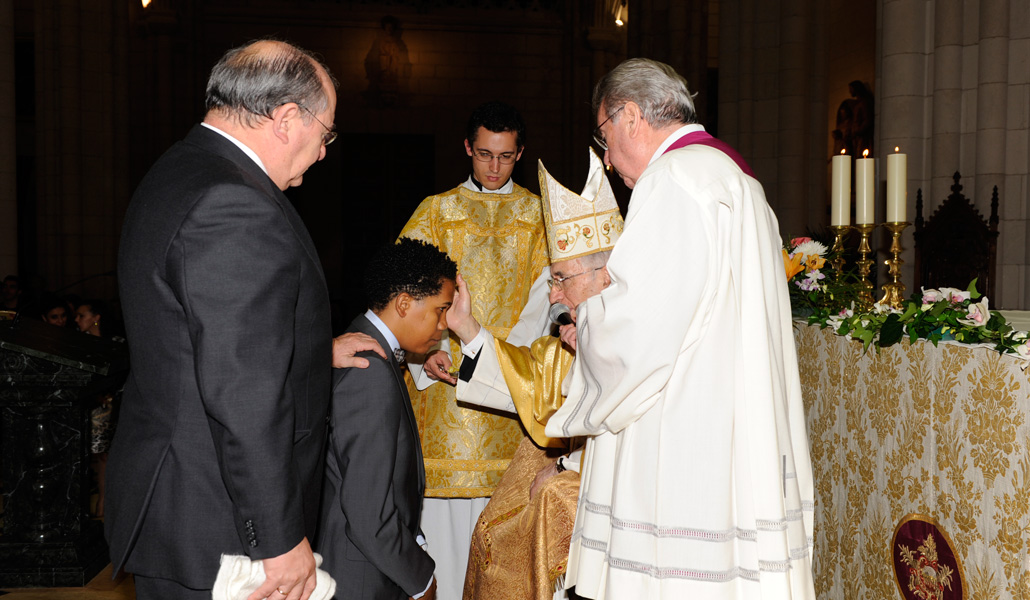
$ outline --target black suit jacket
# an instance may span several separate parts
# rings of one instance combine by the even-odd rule
[[[138,188],[127,210],[119,251],[118,279],[132,363],[108,466],[105,528],[115,569],[176,581],[201,590],[213,587],[221,553],[246,554],[255,559],[280,555],[315,534],[331,377],[331,333],[328,295],[316,250],[298,214],[268,176],[236,146],[217,133],[199,125],[157,161]]]
[[[371,362],[367,369],[336,370],[333,375],[332,413],[317,547],[324,557],[323,567],[338,581],[336,600],[384,600],[405,599],[424,590],[434,573],[435,563],[417,543],[425,480],[419,433],[402,373],[394,360],[369,352],[360,354]],[[389,343],[363,314],[353,321],[348,330],[365,333],[376,339],[385,350]]]

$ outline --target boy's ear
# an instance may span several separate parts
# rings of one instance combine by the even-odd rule
[[[392,303],[395,311],[400,318],[404,318],[414,301],[413,297],[409,294],[405,292],[400,292],[394,299]]]

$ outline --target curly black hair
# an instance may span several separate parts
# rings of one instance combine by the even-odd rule
[[[365,290],[370,310],[377,313],[385,308],[398,294],[407,293],[415,299],[420,300],[439,293],[446,279],[456,281],[457,266],[446,254],[433,245],[422,241],[406,238],[402,238],[394,244],[389,244],[378,252],[368,264],[365,275]]]
[[[476,108],[471,115],[467,125],[467,131],[466,138],[471,146],[476,140],[476,136],[480,127],[495,133],[516,132],[516,146],[520,149],[524,147],[526,142],[526,129],[524,121],[517,109],[510,105],[499,101],[490,101]]]

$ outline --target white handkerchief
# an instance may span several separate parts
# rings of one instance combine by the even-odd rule
[[[244,600],[258,588],[265,580],[265,574],[261,560],[253,561],[247,556],[239,555],[222,555],[218,572],[212,593],[213,600]],[[328,573],[319,568],[316,572],[316,586],[310,597],[311,600],[328,600],[335,595],[336,583]],[[322,558],[320,554],[314,553],[316,566],[320,567],[322,563]]]

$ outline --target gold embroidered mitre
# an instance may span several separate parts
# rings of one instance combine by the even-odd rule
[[[581,194],[577,194],[563,186],[549,174],[540,160],[538,166],[539,178],[549,255],[552,264],[611,249],[622,232],[624,223],[611,186],[604,172],[603,164],[595,152],[590,147],[590,166],[587,182]]]

